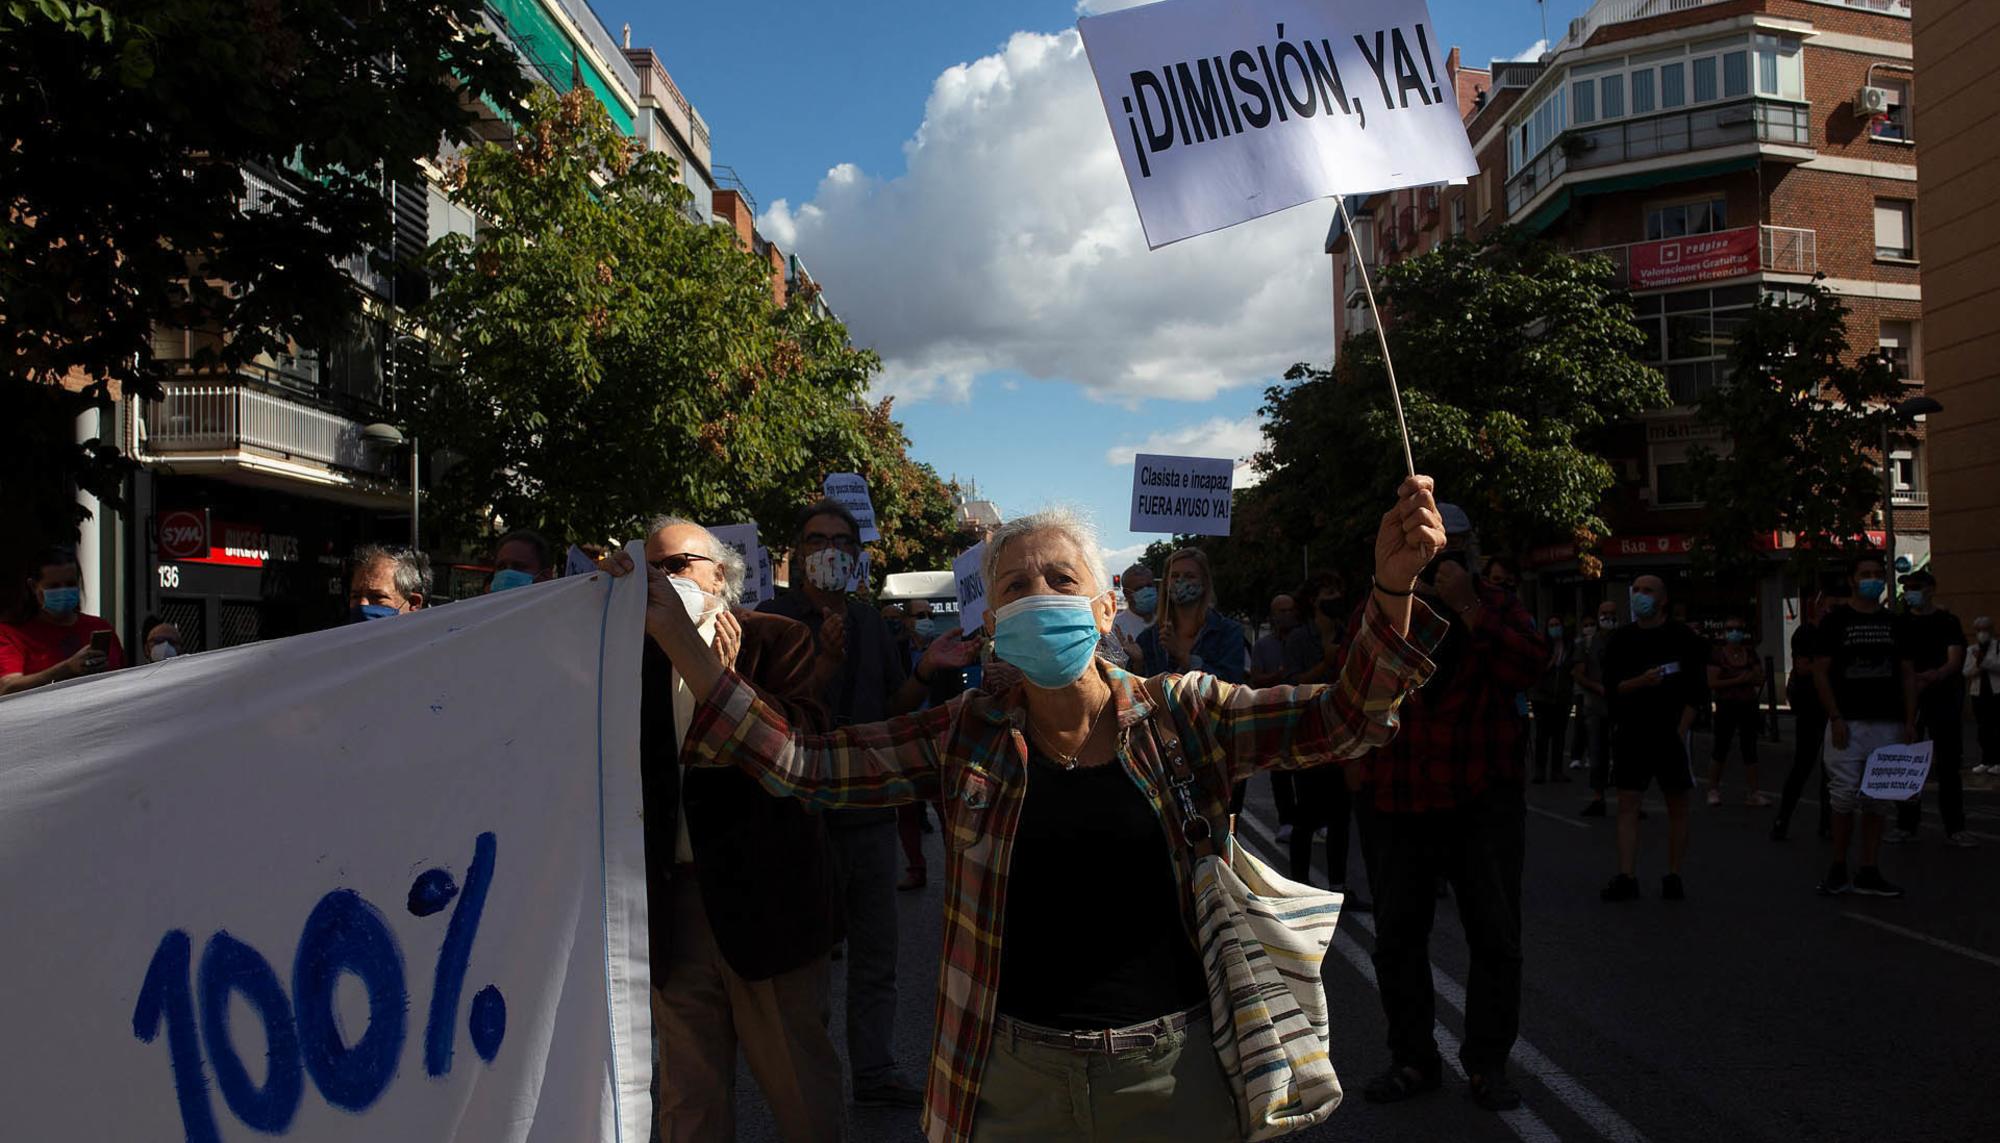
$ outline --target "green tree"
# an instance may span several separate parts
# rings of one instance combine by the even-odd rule
[[[587,540],[631,535],[652,514],[673,510],[710,523],[759,518],[770,532],[817,482],[828,438],[855,446],[861,434],[855,404],[877,363],[873,354],[852,348],[841,324],[818,316],[804,295],[782,308],[772,304],[768,266],[739,249],[732,232],[692,221],[670,158],[640,150],[586,94],[534,93],[514,147],[475,147],[452,177],[452,198],[481,219],[476,236],[447,235],[431,251],[437,287],[414,317],[398,380],[417,431],[433,457],[432,510],[464,544],[480,540],[497,521]]]
[[[463,137],[478,99],[508,106],[526,86],[511,50],[484,27],[481,0],[233,0],[122,0],[109,6],[62,0],[16,0],[0,7],[0,250],[0,489],[43,536],[76,535],[73,484],[116,503],[128,465],[110,442],[73,445],[75,416],[123,396],[157,397],[167,365],[153,357],[154,326],[202,329],[217,335],[202,364],[229,367],[291,343],[323,349],[356,317],[362,301],[343,262],[392,245],[385,184],[421,180],[417,162],[436,156],[442,136]],[[287,194],[264,209],[246,209],[245,170],[260,170],[287,183]]]
[[[1541,541],[1572,540],[1585,555],[1606,530],[1599,504],[1616,477],[1592,446],[1606,425],[1668,403],[1664,380],[1635,357],[1642,340],[1606,259],[1571,255],[1516,230],[1505,230],[1482,248],[1460,238],[1383,270],[1378,284],[1418,469],[1436,477],[1440,495],[1472,513],[1488,550],[1517,550]],[[1270,588],[1295,583],[1305,562],[1365,577],[1371,540],[1391,492],[1405,473],[1379,345],[1372,334],[1348,338],[1331,370],[1298,365],[1265,394],[1265,449],[1253,460],[1264,481],[1238,496],[1227,563],[1251,569]]]
[[[1764,560],[1763,539],[1778,535],[1791,536],[1790,571],[1797,582],[1811,582],[1821,570],[1866,545],[1865,532],[1882,500],[1882,477],[1877,461],[1886,428],[1894,444],[1904,441],[1892,405],[1903,394],[1893,369],[1879,354],[1853,355],[1846,336],[1846,309],[1837,296],[1814,282],[1793,299],[1762,297],[1736,336],[1730,382],[1704,393],[1697,420],[1723,431],[1728,450],[1691,449],[1691,477],[1707,509],[1695,536],[1696,565],[1726,580],[1749,580]]]

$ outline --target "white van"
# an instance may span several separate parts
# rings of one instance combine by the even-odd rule
[[[933,614],[942,625],[947,619],[955,625],[959,619],[959,608],[954,577],[949,570],[893,573],[886,577],[883,589],[876,598],[882,603],[906,603],[913,600],[922,599],[930,602]]]

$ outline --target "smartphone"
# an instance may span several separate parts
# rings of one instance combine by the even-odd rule
[[[109,630],[100,630],[92,633],[90,640],[90,646],[93,651],[99,654],[107,654],[111,648],[114,636],[113,632]]]
[[[1670,676],[1678,673],[1681,669],[1681,664],[1676,661],[1663,664],[1658,668],[1662,676]]]

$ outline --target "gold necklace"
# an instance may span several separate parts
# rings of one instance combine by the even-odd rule
[[[1033,722],[1032,718],[1028,718],[1028,728],[1045,750],[1066,770],[1074,770],[1078,764],[1078,758],[1087,746],[1094,734],[1094,731],[1104,712],[1112,704],[1112,696],[1107,688],[1106,697],[1091,720],[1083,737],[1080,741],[1075,753],[1065,754],[1053,748]]]

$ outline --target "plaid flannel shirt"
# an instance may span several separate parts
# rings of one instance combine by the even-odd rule
[[[1019,686],[999,697],[973,691],[919,713],[821,735],[798,734],[739,677],[727,672],[694,717],[684,758],[694,764],[739,765],[772,792],[829,808],[886,806],[942,794],[948,892],[933,1047],[926,1090],[925,1132],[934,1143],[960,1143],[970,1138],[994,1024],[1011,852],[1026,792],[1025,691]],[[1206,784],[1199,803],[1217,839],[1227,829],[1226,790],[1258,769],[1299,767],[1357,756],[1395,734],[1399,703],[1432,669],[1427,652],[1443,635],[1444,623],[1418,605],[1406,639],[1373,607],[1351,646],[1339,682],[1329,686],[1250,689],[1198,673],[1143,680],[1100,660],[1096,666],[1110,684],[1123,743],[1119,762],[1159,813],[1170,844],[1180,835],[1167,766],[1147,734],[1123,734],[1161,707],[1183,739],[1189,764]],[[1187,861],[1174,862],[1190,939],[1194,939]]]
[[[1549,643],[1519,599],[1477,580],[1473,581],[1482,604],[1477,622],[1458,632],[1459,646],[1445,657],[1456,664],[1404,705],[1402,732],[1375,751],[1366,765],[1378,810],[1401,813],[1452,809],[1496,786],[1522,787],[1525,779],[1523,748],[1527,725],[1517,701],[1534,684],[1550,658]]]

